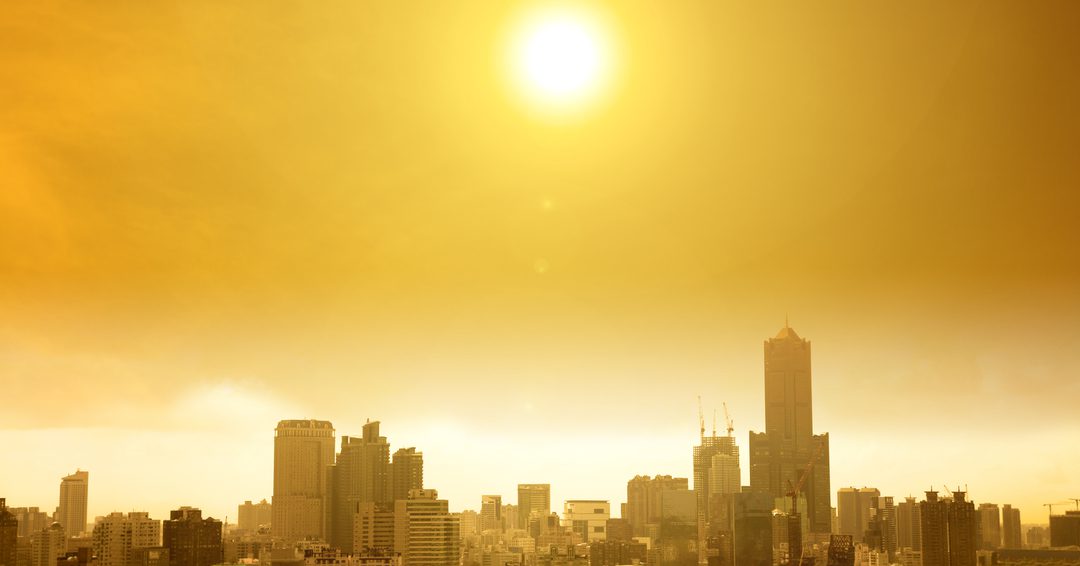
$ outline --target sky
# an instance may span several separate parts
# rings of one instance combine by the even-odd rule
[[[745,456],[747,431],[764,429],[762,343],[789,323],[813,344],[814,429],[831,434],[831,487],[872,486],[898,498],[943,485],[968,487],[974,501],[1019,505],[1024,523],[1046,522],[1045,504],[1080,496],[1080,414],[1074,406],[1080,390],[1080,173],[1076,156],[1080,141],[1080,6],[1070,2],[1009,3],[962,0],[893,3],[667,2],[578,3],[600,21],[611,47],[610,78],[597,96],[562,114],[540,106],[514,82],[507,56],[524,13],[551,3],[320,3],[5,3],[0,8],[0,494],[13,506],[56,506],[59,478],[79,468],[91,471],[90,515],[142,509],[159,518],[183,504],[234,518],[237,503],[271,497],[273,429],[279,419],[316,418],[333,421],[338,435],[358,435],[366,419],[379,420],[393,447],[415,446],[425,454],[425,481],[456,509],[479,508],[480,494],[499,493],[512,503],[517,483],[551,483],[553,508],[574,497],[625,500],[625,482],[638,473],[690,476],[700,394],[707,416],[726,402]]]

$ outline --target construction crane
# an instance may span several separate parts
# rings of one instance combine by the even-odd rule
[[[730,416],[728,409],[725,402],[722,404],[725,416],[727,435],[730,439],[732,436],[734,430],[733,421]]]
[[[1053,514],[1053,506],[1065,505],[1071,501],[1076,501],[1074,500],[1065,500],[1067,501],[1062,501],[1051,503],[1046,503],[1042,505],[1049,508],[1049,515],[1052,516]]]
[[[1068,498],[1072,501],[1073,501],[1076,506],[1076,510],[1080,510],[1080,498]]]
[[[792,489],[786,494],[791,497],[791,507],[790,514],[797,514],[797,499],[798,495],[809,476],[816,462],[824,451],[826,445],[822,442],[812,456],[802,474],[794,485],[788,478],[788,484]],[[800,550],[800,556],[798,564],[802,565],[805,552],[805,543]],[[789,549],[789,553],[794,554],[794,549]]]

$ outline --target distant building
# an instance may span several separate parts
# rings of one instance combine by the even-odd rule
[[[132,548],[129,554],[128,566],[170,566],[170,562],[168,549],[161,546],[145,547]]]
[[[459,566],[460,535],[457,518],[449,512],[447,501],[438,499],[437,492],[431,489],[412,490],[408,499],[395,501],[394,519],[395,523],[394,536],[395,552],[400,555],[403,566]]]
[[[747,492],[733,495],[734,504],[733,517],[734,528],[733,533],[734,563],[739,566],[771,566],[773,561],[772,512],[774,508],[774,499],[771,494],[762,492]]]
[[[875,502],[881,495],[879,489],[866,487],[860,488],[848,487],[837,490],[838,534],[851,536],[855,542],[862,542],[871,520],[872,510],[875,506]]]
[[[1080,546],[1080,511],[1072,510],[1074,511],[1066,511],[1064,515],[1051,515],[1049,527],[1050,529],[1050,547],[1057,547]]]
[[[459,530],[462,538],[471,537],[479,534],[479,514],[473,510],[465,510],[460,513],[456,514],[459,520]]]
[[[550,496],[550,484],[518,484],[517,512],[519,516],[518,521],[519,528],[529,529],[532,521],[541,520],[551,513]]]
[[[827,558],[827,566],[854,566],[855,554],[855,546],[851,535],[831,535],[830,539]]]
[[[354,531],[352,547],[355,556],[385,556],[394,551],[395,518],[393,505],[370,502],[359,503],[357,514],[353,523]]]
[[[1049,532],[1048,527],[1036,526],[1028,528],[1025,534],[1025,547],[1034,549],[1047,547],[1049,543]]]
[[[400,449],[394,452],[390,468],[390,477],[392,485],[391,500],[407,499],[410,491],[423,489],[423,454],[414,447]]]
[[[162,532],[163,542],[162,546],[168,550],[170,559],[170,566],[212,566],[222,563],[224,559],[222,522],[211,518],[203,518],[200,509],[182,506],[180,509],[171,511],[169,520],[164,521]]]
[[[66,553],[67,543],[67,537],[63,527],[59,522],[55,522],[44,529],[31,535],[31,566],[56,566],[57,559]]]
[[[245,501],[242,505],[238,505],[237,523],[237,527],[242,530],[253,532],[257,531],[261,528],[271,527],[272,523],[272,505],[264,499],[255,505],[250,501]]]
[[[132,512],[126,515],[120,512],[114,512],[107,516],[99,518],[95,523],[92,533],[93,550],[97,566],[128,566],[133,548],[161,547],[162,527],[160,522],[152,519],[144,512]]]
[[[385,436],[380,436],[380,422],[370,421],[363,426],[361,437],[342,436],[340,450],[336,462],[331,468],[332,482],[330,488],[331,512],[329,544],[347,554],[352,554],[353,524],[358,504],[371,502],[390,506],[393,502],[390,477],[390,445]],[[402,468],[408,467],[402,460]]]
[[[67,536],[73,537],[78,536],[85,532],[87,527],[88,491],[88,472],[79,470],[72,474],[63,478],[60,485],[58,513],[56,519],[63,527]]]
[[[500,531],[502,528],[502,500],[501,495],[482,495],[481,502],[481,508],[479,516],[480,524],[479,523],[480,532],[491,531]]]
[[[962,491],[953,492],[951,499],[940,499],[936,491],[927,491],[925,500],[920,503],[923,566],[976,566],[976,545],[977,525],[974,504],[966,500],[966,493]]]
[[[606,540],[606,523],[610,516],[610,503],[605,500],[568,500],[564,503],[563,526],[571,528],[575,533],[579,535],[583,543]]]
[[[16,566],[17,558],[17,544],[19,528],[19,523],[14,514],[9,511],[7,507],[5,498],[0,498],[0,566]]]
[[[1001,510],[1002,516],[1002,548],[1013,549],[1017,549],[1022,548],[1020,513],[1019,509],[1014,508],[1009,504],[1004,504]]]
[[[922,545],[919,505],[914,497],[906,497],[904,501],[896,505],[897,541],[897,549],[909,548],[920,552]]]
[[[647,544],[629,541],[605,540],[603,541],[594,541],[589,544],[589,566],[613,566],[637,564],[645,564],[647,557]]]
[[[635,536],[646,536],[646,525],[651,524],[658,524],[662,517],[662,494],[666,491],[680,490],[687,492],[689,488],[688,478],[675,478],[669,475],[658,475],[654,477],[638,475],[627,482],[627,494],[626,511],[624,518],[628,521]]]
[[[999,507],[995,504],[991,503],[984,503],[979,505],[977,510],[978,532],[978,548],[982,550],[995,550],[1001,546],[1001,520]]]
[[[13,514],[19,525],[18,537],[27,537],[34,533],[40,531],[50,525],[52,521],[48,513],[42,511],[37,507],[9,507],[8,511]]]
[[[829,472],[829,434],[813,435],[810,342],[798,336],[791,327],[786,325],[775,337],[765,342],[765,433],[749,432],[750,481],[752,490],[771,494],[775,498],[785,498],[790,485],[797,483],[813,459],[815,463],[801,489],[806,499],[809,531],[821,538],[831,533],[831,494]]]
[[[274,481],[271,528],[274,536],[286,542],[293,542],[311,537],[326,540],[326,524],[329,467],[334,463],[334,428],[330,422],[314,420],[284,420],[279,422],[275,432],[274,453]]]

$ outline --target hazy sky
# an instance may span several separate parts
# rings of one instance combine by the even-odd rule
[[[536,111],[505,76],[504,53],[519,7],[506,2],[140,3],[3,3],[0,11],[0,494],[12,505],[56,506],[59,478],[79,467],[91,471],[90,514],[147,509],[158,519],[182,504],[235,518],[237,502],[271,497],[273,427],[282,417],[331,419],[340,435],[358,435],[365,418],[380,419],[393,447],[416,446],[425,453],[425,480],[457,509],[477,508],[482,492],[516,499],[516,483],[550,482],[556,509],[565,498],[625,499],[625,482],[635,474],[690,475],[699,393],[709,411],[727,401],[745,457],[747,432],[764,428],[762,343],[785,323],[813,341],[815,429],[831,433],[832,488],[869,485],[897,498],[943,484],[968,485],[975,501],[1019,504],[1025,522],[1045,521],[1044,503],[1080,496],[1080,348],[1080,35],[1080,6],[1074,2],[835,2],[804,4],[757,2],[622,2],[601,7],[619,64],[606,94],[578,114],[558,118]]]

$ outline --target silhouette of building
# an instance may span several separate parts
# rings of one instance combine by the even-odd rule
[[[97,566],[128,566],[134,548],[159,547],[162,543],[162,526],[159,521],[151,519],[147,512],[132,512],[126,515],[120,512],[115,512],[96,520],[92,533],[92,544]]]
[[[821,538],[826,537],[831,532],[831,494],[829,472],[828,434],[814,435],[812,413],[811,358],[810,342],[799,337],[793,329],[786,325],[775,337],[766,341],[764,345],[765,403],[765,433],[750,432],[750,481],[752,490],[768,493],[779,499],[785,497],[792,485],[796,484],[813,459],[815,463],[801,489],[806,498],[808,530]]]
[[[863,541],[866,532],[870,524],[872,512],[876,499],[880,497],[880,491],[875,488],[864,487],[860,488],[848,487],[837,490],[837,498],[838,534],[851,536],[854,541],[859,542]]]
[[[67,536],[73,537],[78,536],[85,532],[87,527],[88,487],[89,473],[79,470],[74,473],[63,478],[60,485],[59,503],[56,521],[62,525]]]
[[[662,518],[662,496],[665,491],[682,490],[686,492],[689,488],[688,478],[675,478],[669,475],[658,475],[654,478],[649,476],[639,476],[633,478],[627,482],[627,498],[625,516],[631,527],[634,536],[646,536],[648,524],[659,524]]]
[[[1020,513],[1019,509],[1013,508],[1009,503],[1002,506],[1002,548],[1013,549],[1017,549],[1022,548]]]
[[[55,522],[46,528],[31,535],[31,557],[30,566],[56,566],[57,559],[65,554],[67,546],[67,536],[61,523]]]
[[[18,537],[27,537],[34,533],[40,531],[50,525],[52,521],[48,514],[37,507],[8,507],[7,509],[14,517],[18,522]]]
[[[533,522],[541,520],[551,513],[550,496],[550,484],[518,484],[518,490],[517,511],[519,516],[518,521],[519,528],[530,530]]]
[[[270,527],[272,523],[272,505],[264,499],[255,505],[250,501],[246,501],[242,504],[238,506],[237,523],[237,527],[242,530],[253,532],[257,531],[261,528]]]
[[[389,505],[393,502],[390,478],[390,446],[386,438],[379,434],[380,422],[371,420],[363,426],[361,438],[341,436],[341,448],[336,462],[331,468],[331,524],[329,544],[347,554],[352,554],[353,523],[359,504],[370,502]]]
[[[966,501],[966,493],[962,491],[953,492],[950,499],[939,498],[937,491],[926,491],[926,498],[920,505],[923,566],[976,566],[976,546],[977,526],[976,513],[973,503]]]
[[[204,519],[201,510],[190,507],[182,507],[170,512],[170,519],[163,521],[162,534],[162,546],[169,551],[169,566],[212,566],[222,563],[224,559],[222,522],[209,517]]]
[[[869,520],[863,536],[863,542],[881,556],[885,556],[890,564],[895,561],[897,546],[897,534],[896,515],[892,497],[884,496],[872,498],[869,513]]]
[[[271,531],[274,536],[286,542],[294,542],[307,538],[325,539],[327,534],[326,516],[328,508],[328,470],[334,462],[334,430],[331,422],[314,420],[284,420],[279,422],[275,432],[274,457],[274,487],[273,491]]]
[[[395,501],[394,506],[394,540],[395,550],[401,557],[403,566],[458,566],[459,562],[460,532],[457,518],[449,512],[447,501],[438,499],[436,490],[430,489],[412,490],[408,499]]]
[[[897,539],[897,549],[908,548],[919,552],[922,546],[921,533],[920,507],[915,498],[909,496],[903,501],[896,505]]]
[[[773,560],[772,513],[775,501],[771,494],[762,492],[746,492],[733,495],[733,545],[734,563],[739,566],[772,566]]]
[[[19,529],[19,522],[15,515],[8,510],[5,498],[0,498],[0,566],[16,566],[17,556],[17,545]]]
[[[581,542],[586,543],[606,540],[606,523],[610,516],[610,502],[603,500],[568,500],[564,502],[563,526],[569,528],[580,537]]]
[[[479,516],[479,527],[481,534],[487,531],[501,531],[502,527],[502,502],[501,495],[482,495],[481,500],[481,508]]]
[[[406,499],[411,490],[423,489],[423,454],[414,447],[400,449],[394,452],[390,469],[390,475],[392,486],[391,500]]]
[[[1080,511],[1067,511],[1062,515],[1051,515],[1049,524],[1050,532],[1050,547],[1057,547],[1080,546]]]

